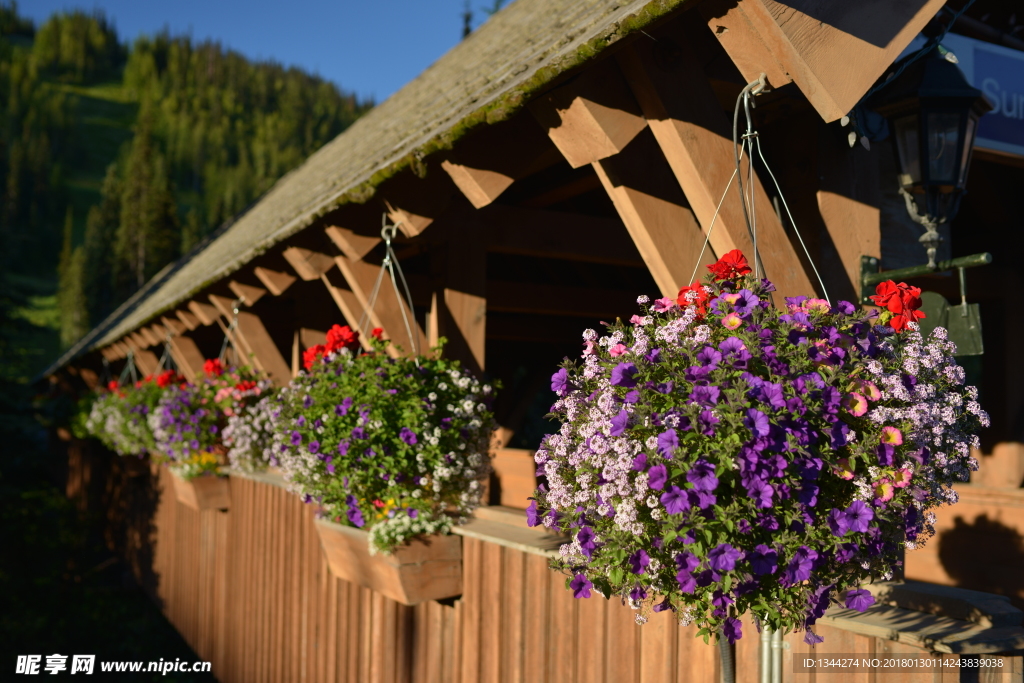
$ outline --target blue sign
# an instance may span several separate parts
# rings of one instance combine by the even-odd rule
[[[980,118],[975,147],[1011,154],[1024,156],[1024,52],[949,33],[941,42],[956,55],[961,69],[970,83],[981,90],[994,106],[993,110]]]

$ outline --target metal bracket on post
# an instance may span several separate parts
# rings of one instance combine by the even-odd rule
[[[865,304],[872,304],[870,297],[873,293],[876,285],[887,280],[898,280],[916,277],[924,275],[984,265],[992,263],[992,255],[988,252],[936,262],[934,269],[928,265],[924,265],[879,272],[879,258],[871,256],[861,256],[860,303]]]

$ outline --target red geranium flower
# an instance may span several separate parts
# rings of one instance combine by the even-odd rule
[[[714,275],[716,280],[722,280],[733,279],[751,272],[750,268],[745,257],[740,250],[734,249],[724,255],[714,264],[708,266],[708,268]]]
[[[303,354],[303,360],[304,366],[307,371],[311,369],[316,360],[326,352],[326,346],[318,344],[305,350]]]
[[[235,391],[244,392],[253,389],[258,385],[255,381],[248,380],[250,381],[243,381],[235,385]]]
[[[118,391],[119,387],[119,382],[116,380],[110,380],[107,385],[107,389],[112,392]]]
[[[204,364],[204,371],[207,375],[219,377],[224,371],[224,369],[220,359],[207,359]]]
[[[327,333],[327,337],[326,350],[328,353],[335,352],[343,348],[356,349],[359,345],[359,334],[347,326],[334,325]]]
[[[156,377],[156,383],[158,387],[165,388],[177,381],[177,373],[173,370],[167,370]]]
[[[371,335],[374,339],[381,340],[383,335],[383,328],[378,327],[371,330]]]
[[[897,332],[903,331],[910,323],[926,317],[924,313],[918,310],[921,305],[920,288],[901,283],[897,284],[890,280],[877,284],[876,289],[876,294],[870,297],[875,304],[887,310],[883,315],[883,321],[888,318],[887,323]]]

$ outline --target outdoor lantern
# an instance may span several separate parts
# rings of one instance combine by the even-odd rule
[[[868,105],[887,119],[895,150],[900,188],[912,218],[927,230],[920,240],[928,249],[929,266],[934,268],[936,248],[939,241],[937,226],[955,216],[964,188],[979,117],[993,108],[980,90],[970,85],[955,62],[955,57],[943,48],[937,47],[912,63],[874,96]]]

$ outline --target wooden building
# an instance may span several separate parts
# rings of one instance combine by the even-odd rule
[[[850,145],[843,119],[941,8],[942,0],[825,3],[808,0],[516,0],[401,90],[281,180],[252,208],[156,277],[49,370],[53,383],[96,385],[105,361],[116,373],[130,353],[142,373],[155,371],[165,343],[178,368],[191,378],[230,334],[234,347],[280,384],[297,372],[303,349],[321,342],[330,324],[377,327],[406,350],[448,338],[447,352],[505,385],[497,407],[502,447],[495,454],[490,506],[463,530],[465,586],[462,598],[407,607],[330,576],[311,526],[311,513],[271,475],[232,479],[231,510],[192,512],[166,495],[155,501],[132,493],[125,482],[166,491],[166,475],[133,472],[72,442],[69,493],[83,499],[97,490],[104,505],[135,512],[116,523],[118,545],[174,623],[222,681],[718,681],[719,654],[663,614],[638,628],[629,609],[600,600],[574,601],[545,562],[556,540],[522,526],[518,515],[535,483],[531,453],[545,429],[546,381],[560,359],[578,353],[582,329],[634,313],[637,294],[674,296],[699,266],[734,248],[754,252],[736,188],[725,191],[736,168],[732,113],[742,89],[760,78],[767,88],[754,98],[758,138],[779,182],[763,177],[752,188],[761,261],[782,296],[828,292],[833,299],[859,300],[862,256],[874,256],[885,269],[924,261],[906,250],[909,220],[897,195],[889,146]],[[905,591],[862,617],[837,610],[823,621],[830,653],[943,653],[953,658],[1024,649],[1021,613],[991,594]],[[1016,480],[998,488],[964,487],[974,513],[1023,531],[1022,454],[1013,416],[1021,413],[1022,362],[1018,357],[985,380],[986,405],[998,422],[986,448]],[[399,227],[394,247],[412,292],[407,333],[402,302],[386,282],[372,311],[367,305],[384,256],[382,216]],[[950,585],[961,580],[941,564],[939,552],[908,559],[908,577]],[[997,266],[974,278],[992,307],[1003,304],[991,291],[1019,281],[1019,269]],[[751,636],[736,644],[737,680],[757,680],[759,642]],[[1009,359],[1024,310],[998,324],[994,358]],[[950,244],[962,254],[999,239],[999,231],[972,229],[961,243],[957,223]],[[817,680],[793,672],[792,662],[807,646],[787,637],[785,680]],[[1003,681],[1024,680],[1020,654],[1007,655]],[[992,207],[967,202],[964,215],[981,216]],[[974,166],[1007,161],[980,153]],[[930,672],[890,680],[938,680]],[[950,294],[949,280],[933,279],[932,287]]]

